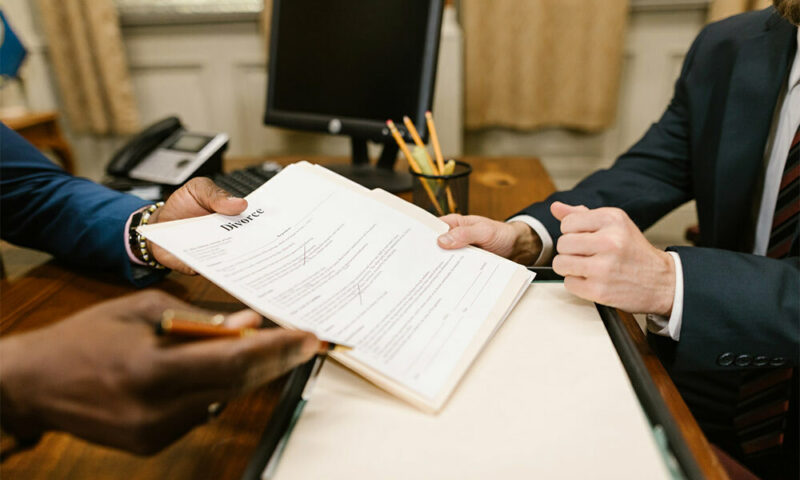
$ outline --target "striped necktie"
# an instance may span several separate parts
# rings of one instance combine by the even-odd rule
[[[767,253],[767,257],[779,259],[791,255],[796,256],[798,247],[797,240],[797,227],[800,209],[800,127],[791,143],[779,190]]]
[[[777,465],[776,456],[780,455],[788,428],[798,429],[797,425],[789,426],[790,401],[797,402],[797,393],[791,390],[798,381],[793,368],[773,368],[765,370],[761,369],[750,370],[743,373],[739,391],[739,400],[734,421],[741,449],[749,464],[756,463],[769,470],[772,465]],[[767,252],[768,257],[778,259],[798,255],[798,221],[800,221],[800,126],[792,140],[781,180]],[[791,452],[782,452],[791,456]]]

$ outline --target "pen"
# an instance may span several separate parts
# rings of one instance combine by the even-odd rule
[[[156,326],[156,334],[164,336],[204,338],[225,337],[244,337],[253,334],[256,330],[252,328],[246,328],[240,329],[232,328],[189,320],[177,317],[171,318],[163,318]]]
[[[254,334],[257,330],[253,328],[231,328],[223,326],[224,318],[223,314],[210,315],[197,312],[191,312],[171,309],[167,309],[162,314],[162,320],[155,326],[156,334],[163,336],[197,338],[242,337]],[[354,350],[352,346],[322,340],[317,353],[324,356],[331,352],[346,352]]]

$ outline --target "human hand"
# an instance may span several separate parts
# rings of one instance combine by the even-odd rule
[[[23,438],[34,437],[45,430],[63,430],[90,441],[144,454],[156,452],[208,418],[208,406],[261,386],[313,356],[321,346],[314,334],[277,328],[259,330],[245,337],[186,341],[157,336],[154,327],[165,309],[198,310],[160,291],[145,291],[93,306],[51,326],[2,339],[2,427]],[[246,310],[227,316],[226,326],[236,328],[257,327],[262,319],[256,312]]]
[[[675,270],[674,263],[669,254],[652,246],[624,211],[617,208],[601,208],[590,210],[583,206],[570,206],[560,202],[551,204],[551,212],[561,223],[561,234],[556,247],[558,254],[554,257],[552,265],[555,272],[565,277],[564,284],[567,290],[579,297],[634,313],[653,313],[667,316],[671,313],[675,284]]]
[[[149,219],[150,224],[194,217],[215,213],[226,215],[237,215],[243,212],[247,207],[247,200],[235,197],[218,186],[210,178],[198,177],[189,181],[171,195],[162,207],[156,210]],[[148,241],[148,247],[156,261],[168,268],[190,275],[196,274],[195,272],[169,252],[157,245]]]
[[[542,248],[542,242],[538,235],[524,222],[502,222],[475,215],[464,216],[457,214],[451,214],[439,218],[450,226],[449,232],[442,235],[438,238],[438,245],[445,249],[457,249],[469,245],[473,245],[525,265],[530,265],[538,258]]]

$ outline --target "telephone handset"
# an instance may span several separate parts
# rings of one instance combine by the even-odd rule
[[[152,124],[134,137],[114,155],[107,168],[107,173],[112,176],[129,178],[160,185],[175,186],[182,184],[193,176],[204,175],[210,176],[221,171],[222,161],[222,154],[227,148],[229,136],[223,133],[210,134],[187,132],[177,117],[171,116]]]
[[[154,150],[171,135],[182,128],[182,124],[178,118],[174,116],[170,116],[151,125],[141,132],[133,137],[128,143],[113,156],[106,170],[109,175],[118,176],[127,176],[132,169],[148,154]]]

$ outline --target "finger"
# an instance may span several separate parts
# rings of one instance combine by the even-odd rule
[[[459,214],[450,214],[443,216],[438,218],[446,223],[447,223],[450,228],[454,228],[460,225],[463,221],[463,216]]]
[[[557,242],[556,249],[559,254],[588,256],[595,255],[601,251],[601,244],[596,233],[568,233],[560,236]]]
[[[226,316],[225,326],[229,328],[258,328],[261,324],[262,320],[262,316],[258,313],[252,310],[242,310]]]
[[[574,206],[568,205],[564,203],[557,201],[552,204],[550,208],[551,212],[556,219],[560,221],[564,219],[568,215],[572,213],[583,212],[590,210],[582,205]]]
[[[147,290],[123,297],[114,301],[121,303],[120,310],[126,314],[131,319],[153,325],[160,323],[162,318],[163,312],[168,309],[179,310],[194,311],[207,313],[165,292],[153,289]]]
[[[173,254],[154,243],[150,242],[150,249],[156,261],[165,267],[186,275],[196,275],[195,271],[177,258]]]
[[[440,247],[446,249],[459,249],[471,244],[480,245],[488,241],[491,237],[491,227],[487,224],[474,224],[472,225],[458,226],[453,228],[448,232],[438,237],[437,242]]]
[[[174,389],[177,392],[200,388],[217,389],[228,387],[236,391],[247,391],[266,383],[312,357],[319,349],[319,340],[311,333],[278,328],[257,330],[251,336],[235,339],[217,339],[187,343],[170,347],[164,353],[162,360],[162,371],[167,373]]]
[[[232,398],[233,393],[230,388],[220,390],[201,390],[162,398],[156,401],[151,398],[145,407],[149,412],[145,421],[126,429],[125,434],[116,439],[104,443],[142,455],[150,455],[158,452],[172,443],[194,427],[209,421],[209,405]]]
[[[149,289],[135,294],[126,296],[116,301],[122,303],[119,308],[135,319],[153,325],[159,324],[163,318],[163,313],[167,310],[194,313],[212,317],[218,313],[207,309],[200,308],[185,302],[165,292],[153,289]],[[257,328],[261,322],[261,316],[251,310],[243,310],[232,314],[226,318],[226,326],[233,328]]]
[[[594,296],[594,291],[592,287],[592,281],[586,278],[577,276],[566,276],[564,280],[564,285],[566,290],[575,295],[586,300],[594,301],[598,300]]]
[[[210,212],[214,212],[226,215],[237,215],[243,212],[247,207],[247,200],[235,197],[214,183],[211,179],[204,177],[197,177],[186,184],[187,190],[190,194],[201,207]]]
[[[608,212],[601,209],[596,209],[576,212],[568,214],[561,222],[561,231],[563,234],[574,233],[588,233],[595,232],[608,225],[612,221]]]
[[[589,273],[589,257],[574,255],[570,255],[558,254],[553,258],[552,265],[554,271],[563,277],[572,276],[586,277]]]

